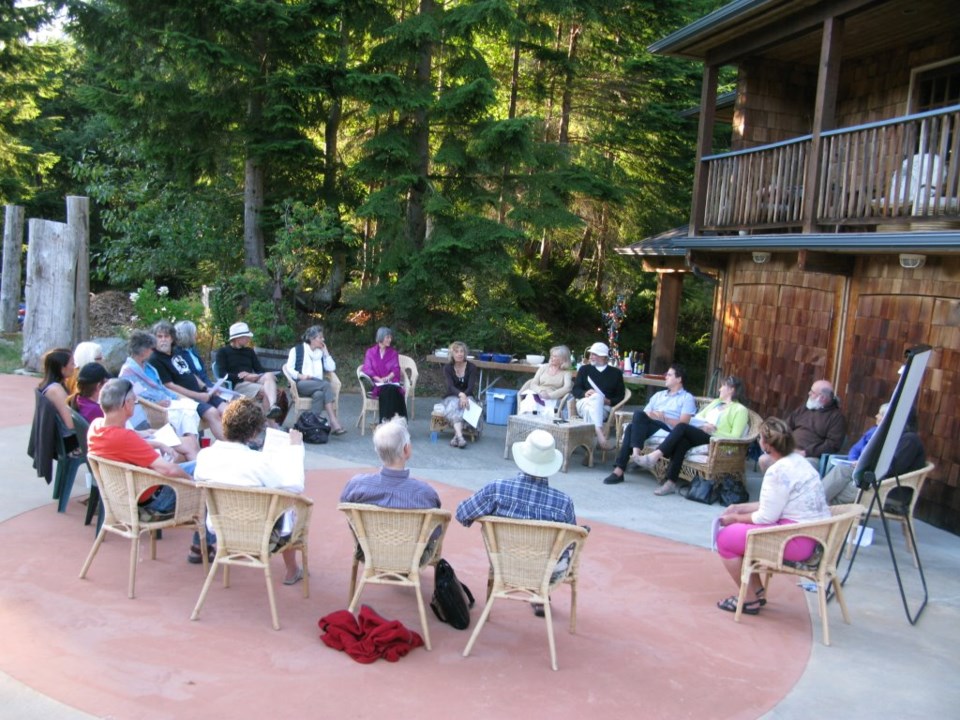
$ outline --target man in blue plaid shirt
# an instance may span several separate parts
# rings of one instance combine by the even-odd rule
[[[558,471],[563,461],[562,454],[555,447],[554,438],[544,430],[534,430],[524,441],[512,444],[514,460],[520,471],[516,476],[495,481],[487,485],[459,504],[456,513],[457,520],[467,528],[479,517],[490,515],[518,519],[528,519],[576,524],[573,500],[564,492],[551,488],[548,484],[548,477]]]

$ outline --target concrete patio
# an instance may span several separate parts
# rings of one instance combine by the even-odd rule
[[[960,639],[960,538],[918,522],[918,542],[931,600],[915,627],[905,617],[884,536],[879,527],[872,546],[862,549],[845,588],[852,624],[843,624],[838,607],[829,606],[832,647],[820,644],[821,629],[814,596],[777,579],[777,594],[808,605],[810,624],[783,623],[771,636],[800,640],[808,655],[795,683],[765,711],[751,717],[797,718],[814,716],[864,718],[955,717],[960,703],[960,692],[955,681],[960,665],[956,648]],[[550,483],[573,496],[580,522],[617,527],[617,538],[654,536],[695,548],[709,548],[709,522],[721,509],[686,501],[678,496],[654,497],[652,476],[641,473],[628,473],[627,482],[613,487],[601,484],[611,462],[587,469],[576,454],[567,473],[555,476]],[[512,461],[503,459],[505,427],[488,425],[481,440],[461,451],[448,446],[449,435],[432,444],[429,433],[429,413],[435,399],[417,398],[417,417],[411,423],[415,454],[410,465],[417,477],[453,488],[441,493],[445,506],[491,480],[513,473]],[[34,510],[46,521],[68,523],[73,534],[81,516],[74,501],[69,513],[57,517],[48,486],[36,477],[25,451],[31,417],[33,379],[0,375],[0,398],[8,412],[0,430],[0,444],[8,460],[7,481],[0,486],[0,519],[7,521]],[[318,497],[330,498],[354,468],[377,466],[369,432],[364,438],[352,424],[359,410],[359,397],[344,394],[340,411],[351,432],[308,451],[308,466]],[[98,718],[62,703],[55,692],[43,694],[16,679],[18,662],[28,654],[25,645],[6,639],[0,648],[0,701],[3,718]],[[604,707],[603,714],[614,717],[729,717],[686,705],[681,693],[674,705],[660,704],[643,713],[645,682],[638,684],[635,706]],[[913,609],[920,603],[919,581],[897,525],[893,530],[893,546]],[[519,671],[536,696],[571,682],[563,673],[567,648],[560,648],[560,674],[550,676],[531,668]],[[474,715],[519,716],[508,708],[473,699],[467,687],[456,711]],[[661,613],[679,628],[684,608],[663,609],[672,599],[665,595],[654,604],[622,609],[654,620]],[[740,638],[756,630],[755,617],[734,626],[733,617],[713,610]],[[588,663],[579,680],[600,684],[609,668]],[[545,660],[540,636],[531,651],[531,666]],[[418,717],[434,715],[425,685]],[[110,588],[111,602],[129,606],[125,593],[117,586]],[[601,708],[569,705],[570,715],[596,714]],[[587,545],[584,572],[588,576],[590,552],[600,553],[599,542]],[[658,677],[651,684],[670,692],[672,677]],[[755,499],[761,478],[752,473],[748,481]],[[717,573],[702,581],[713,589],[721,572],[716,558]],[[217,599],[213,597],[203,614],[216,615]],[[558,638],[566,634],[563,619],[554,622]],[[751,716],[746,697],[738,717]],[[76,582],[76,601],[89,587]],[[85,528],[82,542],[93,542],[92,530]],[[370,717],[359,704],[351,716]],[[590,609],[584,600],[579,614],[589,618]],[[264,620],[251,608],[251,625]],[[184,633],[199,627],[183,619]],[[319,581],[312,589],[311,599],[324,588]],[[137,717],[166,717],[145,710]],[[720,586],[726,595],[734,592],[733,584]],[[589,622],[580,626],[577,638],[585,635]],[[688,610],[699,613],[713,601]],[[52,552],[33,546],[32,553]],[[448,706],[435,714],[449,715]],[[408,716],[399,707],[395,716]]]

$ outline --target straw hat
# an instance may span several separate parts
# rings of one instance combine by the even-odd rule
[[[544,430],[533,430],[524,441],[514,443],[512,449],[514,460],[519,469],[529,475],[536,477],[548,477],[556,473],[561,467],[563,463],[563,456],[560,451],[556,449],[554,437]]]

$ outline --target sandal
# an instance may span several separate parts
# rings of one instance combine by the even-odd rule
[[[462,437],[458,439],[457,445],[460,449],[464,449],[467,445],[467,441],[463,438]]]
[[[455,437],[451,439],[450,444],[451,447],[459,447],[458,437]]]
[[[749,615],[758,615],[762,606],[766,605],[766,600],[762,597],[763,589],[756,593],[757,599],[743,604],[742,613]],[[736,612],[738,605],[738,596],[734,595],[716,603],[717,607],[728,612]]]
[[[192,564],[201,564],[202,562],[201,548],[195,545],[191,545],[187,560]],[[216,547],[208,544],[208,560],[212,565],[216,554]]]

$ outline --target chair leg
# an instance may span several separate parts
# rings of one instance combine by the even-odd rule
[[[92,485],[85,514],[84,526],[89,526],[95,513],[96,513],[101,504],[99,489],[96,485]]]
[[[742,578],[738,596],[737,605],[734,617],[735,621],[739,622],[742,614],[742,610],[745,600],[749,583],[749,574],[746,578]]]
[[[418,583],[414,588],[416,595],[417,603],[419,612],[425,647],[428,651],[432,649],[430,640],[428,623],[425,610],[425,606],[422,595],[421,588]]]
[[[105,537],[106,531],[101,528],[98,532],[96,539],[82,567],[79,577],[81,579],[85,578],[91,565],[93,560],[97,553]]]
[[[571,587],[571,596],[570,619],[569,631],[571,634],[576,632],[576,619],[577,597],[577,590],[576,581],[569,583]]]
[[[829,634],[829,626],[826,602],[826,590],[823,583],[818,583],[818,601],[821,624],[822,624],[823,643],[826,647],[830,645]]]
[[[850,619],[841,584],[834,579],[833,582],[833,586],[834,594],[840,607],[843,619],[846,624],[850,624]]]
[[[128,597],[132,600],[135,596],[135,590],[136,568],[139,555],[140,535],[138,534],[131,540],[130,562],[128,586]]]
[[[309,571],[307,549],[306,545],[301,545],[300,549],[302,570],[303,574],[302,582],[303,588],[303,599],[309,599],[309,589],[310,575]]]
[[[553,630],[551,604],[549,596],[546,596],[544,604],[545,620],[548,638],[548,642],[550,654],[551,666],[554,671],[558,670],[555,641]]]
[[[359,605],[359,600],[365,584],[365,578],[361,576],[360,581],[352,598],[347,608],[349,612],[354,613]]]
[[[274,630],[279,630],[280,628],[276,606],[275,598],[269,561],[269,557],[268,557],[264,567],[264,571],[268,597],[271,613],[272,623]]]
[[[72,458],[66,462],[59,495],[58,508],[58,512],[64,513],[67,508],[78,470],[83,466],[84,460]]]
[[[907,549],[912,556],[915,567],[919,569],[919,563],[915,543],[914,527],[913,526],[911,516],[905,516],[901,519],[901,523]]]
[[[190,620],[197,620],[201,609],[205,601],[208,592],[211,586],[216,574],[218,564],[215,558],[214,564],[212,564],[204,582],[200,595],[193,611],[190,617]]]
[[[357,557],[355,547],[349,590],[348,603],[352,602],[356,591],[358,569],[359,565],[359,560]]]
[[[478,637],[481,630],[487,620],[493,606],[494,598],[488,596],[488,598],[483,611],[474,630],[471,635],[463,652],[463,657],[468,657],[475,642]]]

